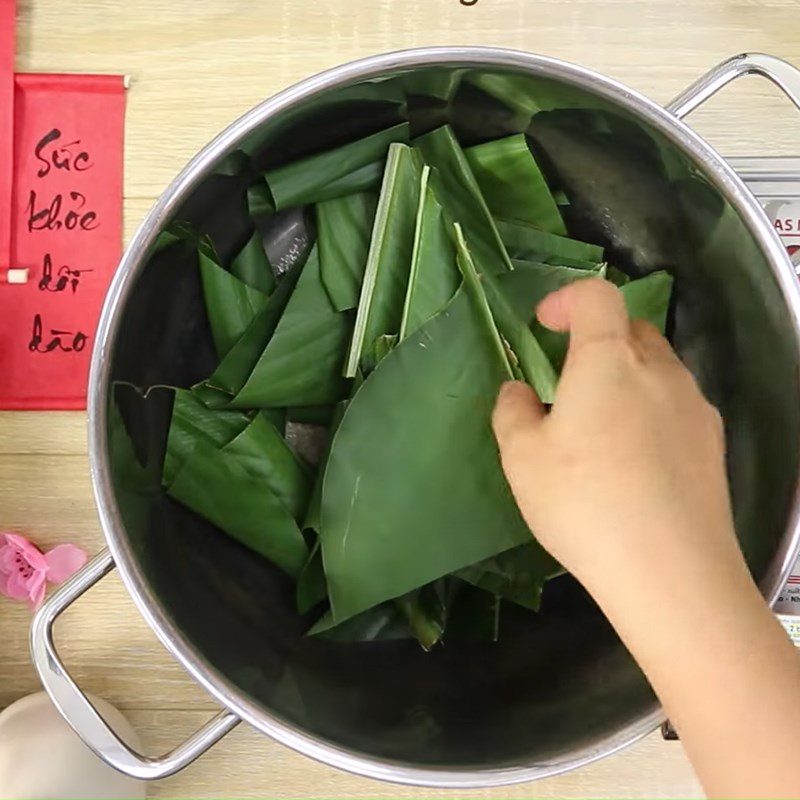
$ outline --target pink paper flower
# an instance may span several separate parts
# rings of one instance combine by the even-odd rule
[[[32,609],[38,608],[44,598],[46,582],[59,583],[65,580],[84,565],[87,559],[86,553],[75,545],[69,544],[60,545],[43,554],[36,546],[19,534],[9,533],[0,533],[0,593],[13,599],[27,601]]]

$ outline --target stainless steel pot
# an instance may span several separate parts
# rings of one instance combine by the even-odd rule
[[[152,780],[182,769],[243,719],[281,742],[326,763],[367,776],[406,783],[451,787],[500,785],[548,776],[587,764],[637,740],[662,722],[662,712],[642,675],[592,602],[571,578],[552,582],[545,597],[546,613],[511,625],[497,645],[451,646],[426,655],[411,643],[338,644],[304,639],[286,583],[275,571],[160,495],[160,456],[170,409],[153,393],[147,399],[123,390],[126,384],[188,383],[209,373],[195,270],[153,252],[157,235],[169,220],[188,218],[214,233],[223,248],[247,233],[224,215],[242,205],[244,183],[225,167],[225,157],[240,147],[261,167],[380,128],[408,111],[424,127],[449,116],[468,139],[512,132],[530,113],[532,98],[549,113],[536,114],[530,133],[542,157],[572,184],[574,226],[607,243],[616,260],[636,272],[667,265],[677,277],[675,345],[726,418],[733,499],[741,543],[767,600],[773,601],[799,551],[798,446],[800,439],[800,290],[789,259],[755,198],[721,157],[681,119],[730,80],[752,72],[767,77],[799,104],[800,73],[787,63],[765,55],[739,55],[713,70],[665,108],[607,78],[581,67],[526,53],[482,48],[437,48],[383,55],[333,69],[288,89],[250,111],[199,153],[170,186],[136,232],[107,296],[95,346],[89,389],[90,454],[96,502],[109,547],[55,594],[38,613],[32,627],[32,655],[44,685],[67,720],[100,758],[129,775]],[[225,709],[173,752],[158,758],[143,757],[121,742],[69,676],[54,647],[51,628],[58,614],[114,567],[159,639]],[[289,215],[264,234],[275,264],[297,235],[299,218]],[[399,101],[398,88],[414,95],[408,108]]]

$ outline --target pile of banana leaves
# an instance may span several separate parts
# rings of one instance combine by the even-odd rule
[[[537,543],[520,516],[502,472],[489,420],[500,384],[513,378],[529,382],[546,404],[552,402],[567,346],[566,337],[543,328],[534,317],[535,304],[551,291],[574,281],[600,275],[620,285],[631,316],[649,319],[663,330],[673,282],[665,271],[634,280],[604,262],[603,247],[568,237],[559,204],[567,200],[552,193],[523,133],[463,149],[447,125],[412,140],[406,123],[345,145],[265,172],[249,191],[251,213],[268,214],[301,207],[313,222],[316,237],[283,273],[272,268],[258,230],[229,264],[221,263],[210,240],[179,226],[162,235],[162,246],[192,241],[219,365],[205,381],[189,389],[176,389],[163,473],[166,493],[295,579],[298,612],[309,617],[309,635],[349,641],[415,637],[426,650],[451,637],[498,638],[505,603],[538,611],[545,582],[564,571]],[[317,455],[299,454],[293,438],[307,429],[326,432]]]

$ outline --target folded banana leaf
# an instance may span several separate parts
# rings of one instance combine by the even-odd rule
[[[192,390],[174,389],[174,397],[171,421],[168,437],[163,470],[164,482],[170,482],[178,469],[192,451],[199,440],[204,440],[214,447],[222,448],[246,429],[250,423],[250,417],[241,411],[211,411]]]
[[[363,192],[321,202],[316,205],[317,232],[322,282],[335,309],[339,312],[357,307],[367,260],[378,197],[375,192]]]
[[[451,234],[447,226],[442,209],[429,185],[430,167],[426,165],[423,169],[408,286],[398,338],[403,339],[444,308],[456,292],[459,284],[459,275],[456,265],[456,255]]]
[[[394,603],[383,603],[350,618],[341,623],[336,623],[330,610],[308,631],[308,635],[330,640],[347,642],[362,641],[388,641],[409,638],[408,624],[402,610]]]
[[[565,235],[566,229],[559,210],[542,173],[529,149],[524,133],[467,148],[464,153],[493,217],[525,223],[552,234]]]
[[[327,598],[328,594],[327,586],[319,539],[317,538],[298,578],[296,590],[296,598],[297,606],[299,614],[305,614]]]
[[[624,297],[629,316],[633,319],[643,319],[649,321],[664,332],[672,291],[673,279],[667,272],[659,271],[642,278],[628,282],[620,287]],[[559,370],[563,364],[568,350],[569,338],[567,334],[557,333],[546,328],[534,319],[531,328],[552,362]]]
[[[629,315],[633,319],[642,319],[650,322],[664,333],[674,280],[671,275],[664,271],[657,271],[643,278],[631,281],[621,287]]]
[[[247,200],[248,212],[251,218],[255,218],[271,214],[275,212],[275,204],[265,179],[261,177],[247,189]]]
[[[253,408],[319,405],[335,403],[346,396],[346,383],[342,378],[342,367],[352,328],[351,320],[346,313],[336,312],[321,281],[318,248],[314,247],[303,267],[295,289],[273,334],[243,387],[230,403],[230,408]]]
[[[530,322],[537,306],[547,295],[577,280],[595,277],[605,277],[606,265],[602,264],[596,265],[594,269],[583,269],[518,260],[514,260],[514,271],[498,277],[498,283],[517,316],[527,324]]]
[[[512,269],[510,260],[493,219],[464,153],[450,127],[445,126],[414,140],[413,144],[421,153],[425,162],[433,168],[429,182],[438,201],[444,210],[448,225],[458,222],[469,233],[472,252],[476,266],[481,274],[501,272]]]
[[[198,439],[193,450],[164,485],[167,493],[176,500],[210,521],[230,536],[269,560],[289,575],[296,578],[305,564],[308,552],[303,535],[289,511],[273,493],[266,481],[251,474],[236,456],[223,452],[203,439]]]
[[[258,413],[243,431],[221,448],[221,452],[235,457],[250,474],[263,480],[275,496],[298,522],[302,522],[308,506],[312,487],[312,476],[310,471],[288,444],[276,428],[264,415]]]
[[[338,623],[388,599],[400,597],[443,576],[530,540],[530,534],[518,511],[501,470],[489,420],[499,386],[508,376],[508,368],[480,319],[470,295],[461,289],[445,309],[404,340],[380,363],[351,400],[333,440],[323,482],[320,534],[334,620]]]
[[[220,358],[224,357],[236,343],[260,311],[267,305],[268,295],[248,285],[225,269],[216,261],[203,252],[199,250],[198,259],[201,279],[207,312],[215,347]]]
[[[489,593],[535,611],[539,610],[542,590],[547,580],[564,573],[563,567],[554,559],[535,541],[513,548],[484,561],[456,572],[457,577]]]
[[[276,210],[315,203],[374,188],[380,181],[383,170],[383,165],[389,145],[395,142],[409,142],[409,127],[406,122],[357,141],[286,165],[264,173]]]
[[[564,263],[560,259],[571,259],[590,264],[596,264],[603,261],[604,252],[602,247],[546,232],[526,224],[502,219],[497,219],[496,224],[501,238],[511,259],[520,259],[537,262],[553,261],[557,263]]]
[[[271,294],[275,287],[275,277],[267,256],[260,233],[255,229],[250,238],[239,253],[234,257],[231,263],[230,272],[249,286],[267,295]]]
[[[552,403],[555,396],[557,376],[546,354],[530,329],[524,317],[517,313],[501,288],[499,281],[507,273],[497,276],[486,274],[478,276],[460,226],[455,225],[458,251],[458,264],[467,286],[476,298],[478,306],[499,332],[497,341],[501,350],[508,347],[513,355],[512,363],[517,369],[512,368],[508,378],[521,378],[533,386],[543,403]]]
[[[218,407],[225,407],[243,387],[271,338],[283,314],[295,288],[303,266],[297,266],[285,274],[262,310],[253,320],[237,342],[229,351],[205,383],[205,389],[211,389],[210,394],[204,391],[203,398],[206,403]],[[217,402],[211,401],[213,396],[217,397]]]
[[[353,336],[344,371],[345,377],[352,378],[362,364],[369,371],[376,363],[372,357],[374,344],[379,337],[398,334],[402,319],[403,307],[408,285],[420,189],[422,166],[418,153],[404,144],[391,144],[389,149],[359,301]]]

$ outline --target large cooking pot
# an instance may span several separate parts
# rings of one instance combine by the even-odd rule
[[[52,700],[88,745],[111,765],[137,778],[161,778],[185,766],[243,719],[288,746],[332,765],[364,775],[407,783],[455,787],[498,785],[544,777],[580,766],[620,749],[658,727],[663,714],[645,679],[593,602],[569,575],[549,583],[542,613],[512,621],[499,643],[450,644],[427,655],[413,642],[345,644],[305,638],[286,580],[276,570],[164,496],[159,488],[160,462],[171,408],[161,392],[141,395],[130,386],[189,385],[209,374],[214,361],[195,268],[153,247],[159,233],[172,219],[188,220],[213,236],[222,252],[234,252],[253,231],[242,210],[248,181],[244,160],[230,155],[242,149],[257,170],[373,132],[408,114],[419,130],[450,120],[466,142],[524,129],[536,109],[529,133],[539,155],[569,184],[571,229],[607,246],[613,261],[635,275],[667,266],[678,281],[672,334],[677,348],[726,419],[730,475],[738,534],[752,570],[769,602],[775,599],[799,550],[798,447],[800,440],[800,291],[790,260],[754,196],[721,157],[683,122],[681,117],[730,80],[746,73],[764,74],[799,102],[800,72],[768,55],[743,55],[723,63],[665,109],[627,88],[587,69],[523,52],[476,48],[436,48],[378,56],[324,72],[265,101],[224,131],[183,170],[152,209],[130,244],[108,293],[95,344],[89,388],[89,435],[94,492],[108,548],[43,605],[32,626],[33,659]],[[52,642],[52,625],[58,614],[114,566],[154,632],[189,671],[226,709],[170,754],[152,760],[135,753],[119,740],[67,673]],[[278,264],[304,234],[302,215],[286,214],[267,220],[263,233],[272,264]]]

